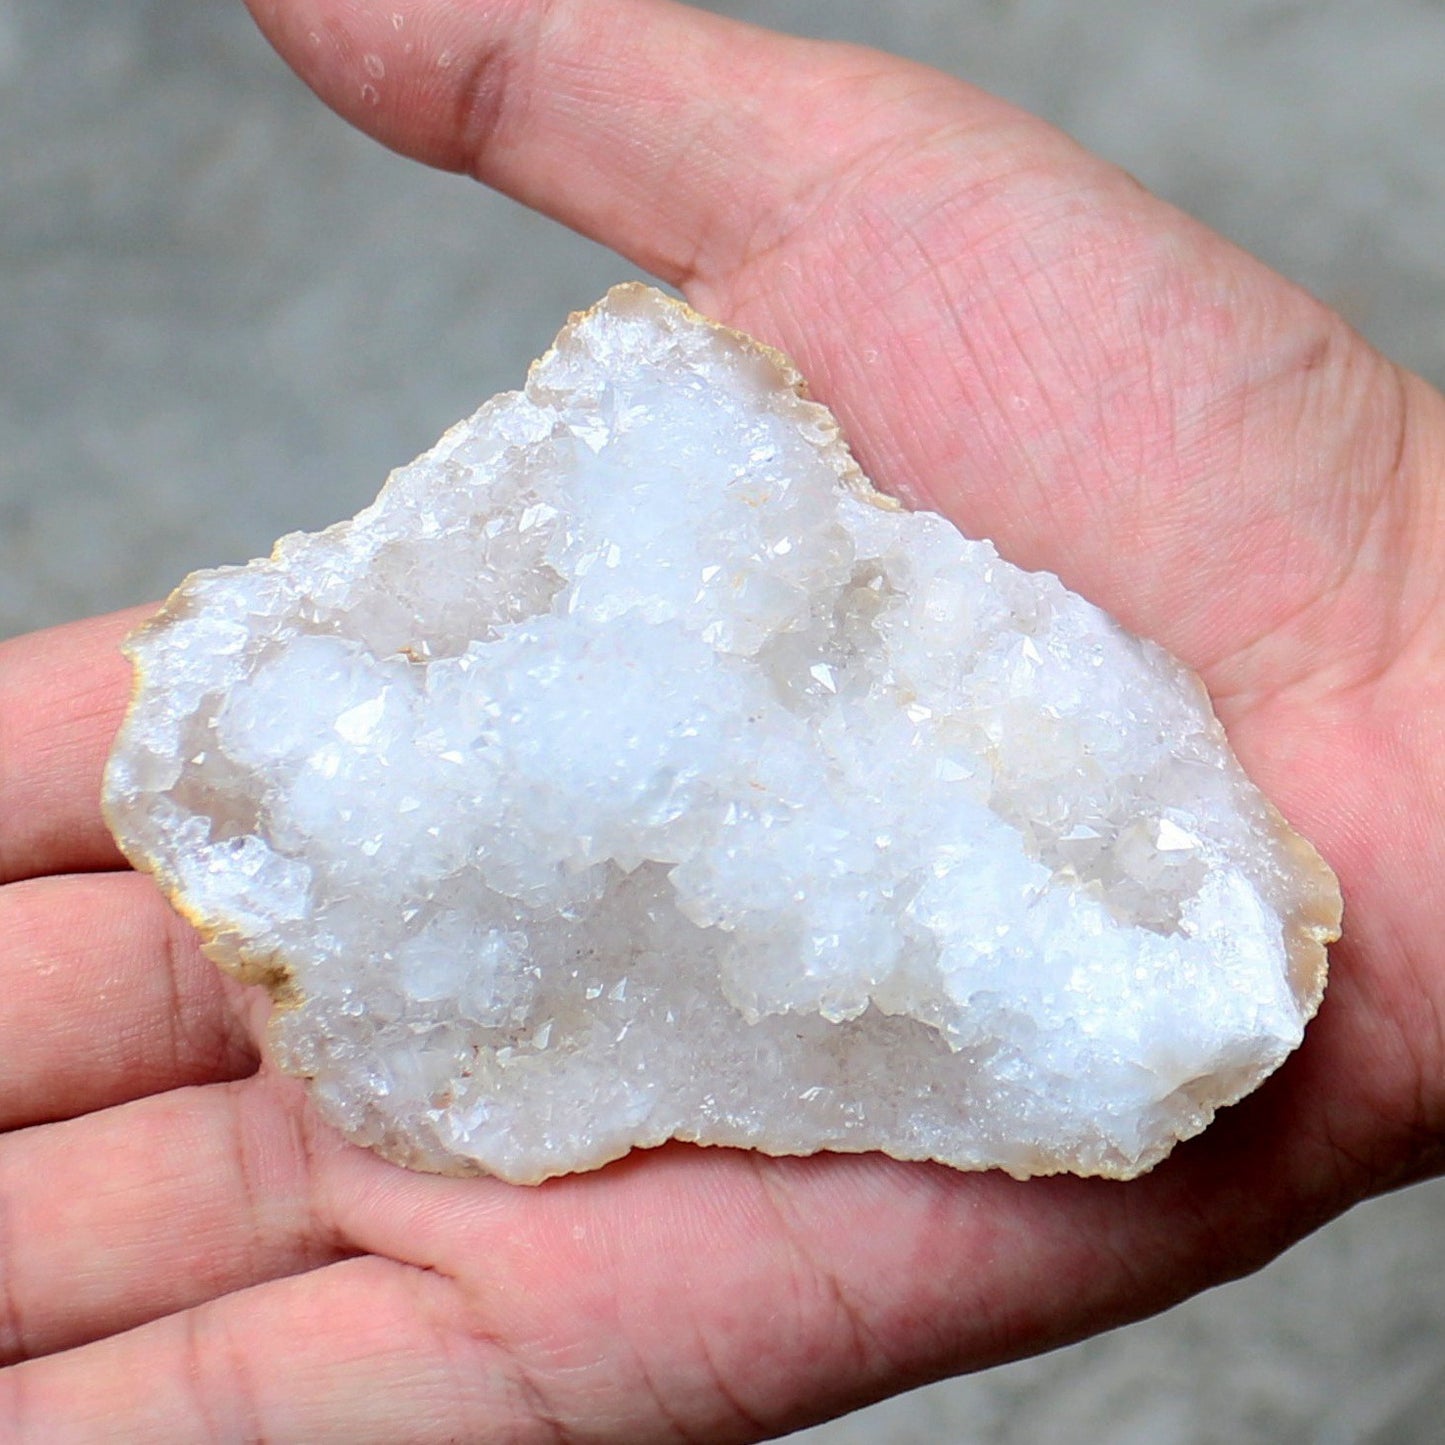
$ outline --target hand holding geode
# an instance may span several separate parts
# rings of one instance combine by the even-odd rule
[[[786,1153],[866,1149],[1024,1175],[1066,1170],[1126,1177],[1146,1169],[1280,1064],[1318,1004],[1341,906],[1333,875],[1242,774],[1194,676],[1044,574],[1024,573],[934,515],[902,511],[867,486],[824,408],[800,398],[798,375],[776,354],[636,285],[571,322],[520,392],[497,397],[410,465],[355,520],[280,542],[271,560],[191,576],[129,644],[137,690],[106,776],[106,812],[123,849],[198,927],[215,961],[276,995],[272,1052],[350,1137],[414,1167],[536,1181],[674,1137]]]

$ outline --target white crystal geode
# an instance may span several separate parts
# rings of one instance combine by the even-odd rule
[[[1333,875],[1244,776],[1196,678],[1046,575],[1021,572],[935,515],[905,512],[868,487],[825,408],[803,399],[798,374],[776,354],[642,286],[623,287],[567,326],[520,392],[497,397],[408,467],[353,521],[281,540],[270,560],[192,575],[129,644],[138,687],[106,776],[106,812],[123,848],[199,929],[215,961],[277,996],[270,1046],[283,1069],[309,1078],[320,1110],[352,1138],[412,1167],[536,1181],[674,1138],[787,1153],[872,1150],[1025,1176],[1063,1170],[1126,1177],[1146,1169],[1281,1063],[1317,1005],[1341,906]]]

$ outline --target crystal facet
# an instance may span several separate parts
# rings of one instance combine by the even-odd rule
[[[310,1079],[317,1107],[350,1136],[409,1166],[535,1182],[674,1137],[786,1153],[870,1150],[1015,1173],[1140,1173],[1280,1064],[1318,1003],[1341,905],[1333,875],[1243,775],[1195,677],[1045,574],[1021,572],[935,515],[906,512],[873,491],[784,358],[642,286],[627,286],[569,324],[519,392],[499,396],[406,467],[355,520],[281,541],[269,561],[193,575],[128,645],[138,688],[107,773],[106,810],[123,848],[200,930],[215,961],[276,995],[270,1045],[282,1068]]]

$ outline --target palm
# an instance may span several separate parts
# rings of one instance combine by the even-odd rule
[[[1438,399],[1394,373],[1313,304],[1052,134],[954,83],[858,53],[766,41],[646,0],[501,9],[505,18],[469,21],[443,0],[413,7],[416,48],[339,2],[253,5],[291,60],[345,111],[361,51],[382,53],[397,99],[362,117],[389,142],[442,164],[467,165],[681,282],[698,305],[789,350],[839,414],[874,477],[1065,580],[1201,668],[1250,771],[1341,872],[1350,911],[1328,1002],[1303,1051],[1266,1088],[1141,1182],[1013,1181],[863,1157],[789,1160],[671,1147],[536,1190],[410,1175],[348,1146],[311,1120],[300,1087],[254,1066],[264,1008],[215,974],[148,884],[118,866],[96,811],[97,771],[125,698],[121,617],[9,644],[0,655],[0,869],[15,983],[0,1021],[0,1074],[10,1135],[0,1150],[0,1351],[33,1362],[6,1373],[9,1404],[37,1422],[123,1421],[150,1440],[260,1431],[281,1438],[407,1439],[574,1431],[583,1438],[751,1437],[928,1377],[1044,1347],[1144,1312],[1257,1263],[1360,1196],[1438,1167],[1441,1003],[1431,896],[1442,858],[1441,687],[1425,664],[1443,643],[1434,587],[1444,540],[1424,478]],[[488,107],[490,70],[423,66],[443,41],[530,79]],[[652,104],[625,120],[592,73]],[[762,85],[769,105],[733,104]]]

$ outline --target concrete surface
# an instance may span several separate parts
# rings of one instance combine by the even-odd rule
[[[368,501],[381,476],[491,391],[514,382],[564,314],[631,272],[609,254],[458,179],[429,174],[357,138],[302,91],[254,34],[238,0],[0,0],[0,635],[160,595],[188,568],[263,552],[279,531],[323,524]],[[1445,372],[1445,7],[1425,0],[1222,0],[1191,6],[1124,0],[738,0],[712,7],[799,32],[869,42],[942,65],[1046,115],[1339,306],[1379,345],[1442,383]],[[796,1438],[818,1445],[944,1442],[984,1445],[1434,1444],[1445,1439],[1445,1183],[1367,1205],[1260,1274],[1146,1323],[1052,1356],[930,1389]]]

